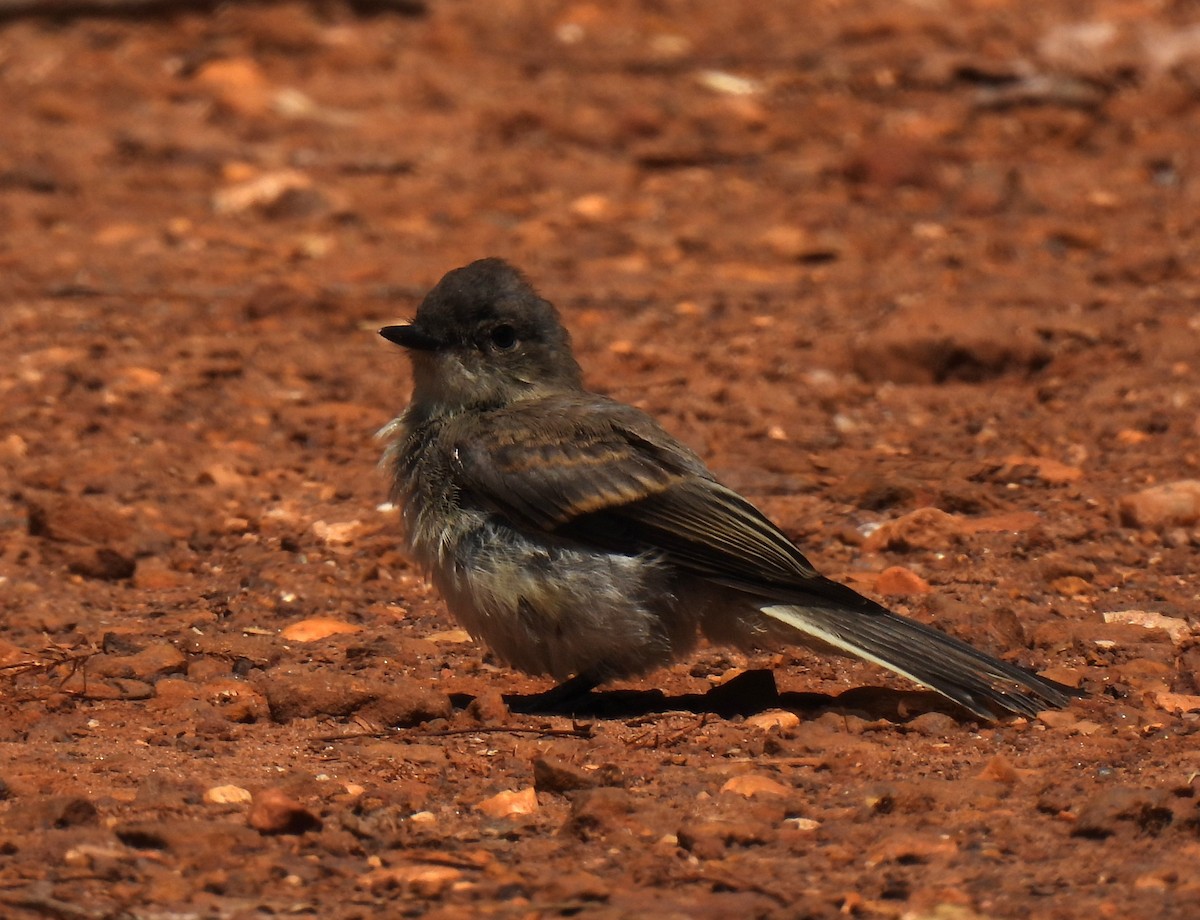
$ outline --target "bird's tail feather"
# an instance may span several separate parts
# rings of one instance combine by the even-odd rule
[[[878,607],[865,612],[780,604],[761,607],[763,613],[841,651],[876,664],[943,694],[980,718],[992,720],[1006,713],[1032,717],[1042,710],[1064,707],[1078,691],[982,652],[961,641],[925,625]]]

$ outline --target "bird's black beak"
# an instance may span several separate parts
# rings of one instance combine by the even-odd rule
[[[431,351],[436,350],[442,346],[440,342],[422,331],[412,324],[387,326],[379,330],[380,335],[391,342],[410,350]]]

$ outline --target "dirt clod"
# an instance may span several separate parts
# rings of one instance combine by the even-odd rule
[[[1073,836],[1094,839],[1104,839],[1123,830],[1157,837],[1172,824],[1174,816],[1169,804],[1169,794],[1162,790],[1121,787],[1102,791],[1085,803],[1079,813],[1072,831]]]
[[[279,722],[318,716],[345,717],[356,714],[386,726],[401,727],[448,716],[451,710],[450,700],[445,695],[409,684],[367,680],[345,676],[329,670],[305,668],[280,668],[268,672],[256,681],[256,688],[268,701],[272,718]]]
[[[271,788],[256,793],[253,797],[246,819],[250,827],[264,834],[297,834],[319,829],[322,822],[301,803],[281,789]]]

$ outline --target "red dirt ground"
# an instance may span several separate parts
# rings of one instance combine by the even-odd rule
[[[0,19],[0,610],[0,915],[21,918],[710,917],[1193,918],[1200,895],[1200,683],[1196,572],[1200,487],[1143,490],[1200,479],[1200,9],[1189,3],[819,2],[432,3],[425,9],[300,2]],[[981,726],[874,668],[785,649],[758,659],[710,648],[650,678],[599,692],[585,718],[518,715],[519,696],[547,686],[500,667],[465,637],[402,555],[372,434],[406,404],[408,363],[374,331],[406,315],[444,271],[486,254],[510,258],[563,310],[591,385],[653,412],[782,525],[823,569],[911,615],[1089,691],[1088,700],[1035,720]]]

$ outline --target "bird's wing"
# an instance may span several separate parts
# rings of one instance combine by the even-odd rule
[[[704,466],[688,450],[672,451],[669,437],[637,410],[604,400],[563,398],[517,404],[480,414],[448,431],[450,452],[458,483],[481,503],[507,516],[520,525],[551,532],[591,513],[637,501],[673,488]],[[630,420],[652,425],[649,438],[634,435],[627,424]],[[657,433],[668,443],[653,443]]]
[[[595,547],[625,553],[655,552],[686,571],[748,591],[776,596],[817,594],[842,606],[860,606],[864,599],[851,590],[821,577],[788,538],[747,500],[716,482],[698,458],[639,411],[616,403],[587,401],[499,409],[456,437],[452,450],[460,484],[475,498],[521,526],[552,532]]]

